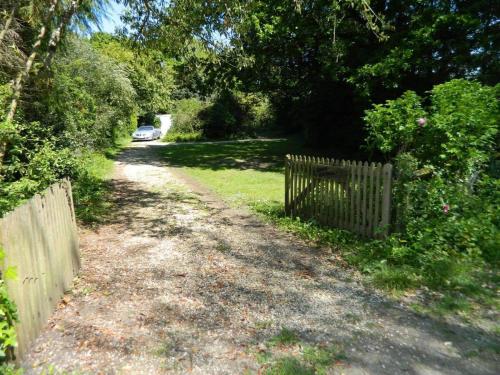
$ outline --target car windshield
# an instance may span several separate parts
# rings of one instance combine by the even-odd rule
[[[142,126],[138,128],[138,131],[149,131],[154,130],[154,127],[152,126]]]

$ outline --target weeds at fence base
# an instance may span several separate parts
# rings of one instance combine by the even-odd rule
[[[436,263],[435,268],[424,268],[418,264],[398,262],[398,248],[395,244],[396,237],[391,237],[385,240],[367,240],[341,229],[323,227],[312,221],[303,221],[299,218],[286,217],[283,205],[277,202],[262,202],[253,203],[250,207],[265,219],[283,229],[317,245],[328,247],[350,266],[354,267],[364,274],[364,281],[388,292],[395,297],[414,294],[419,290],[419,300],[412,304],[413,309],[418,312],[440,316],[455,314],[464,320],[481,319],[483,311],[500,309],[500,303],[495,287],[500,280],[499,272],[484,264],[469,259],[465,256],[448,257],[442,259],[444,263]]]

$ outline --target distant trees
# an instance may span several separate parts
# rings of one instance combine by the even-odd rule
[[[124,68],[133,86],[136,93],[136,100],[139,116],[146,116],[149,114],[167,112],[171,104],[171,98],[172,94],[175,89],[174,76],[173,59],[160,51],[152,48],[146,49],[140,49],[135,47],[131,41],[124,37],[118,37],[103,33],[94,33],[90,39],[92,46],[102,54],[107,56]]]
[[[343,147],[358,148],[364,138],[361,117],[370,103],[397,97],[409,89],[421,94],[438,84],[454,78],[474,78],[491,85],[499,75],[498,40],[499,3],[488,0],[474,1],[460,0],[419,1],[365,0],[342,1],[318,0],[264,0],[210,2],[210,7],[204,1],[182,0],[173,2],[149,1],[147,7],[141,7],[144,1],[125,0],[133,9],[126,19],[131,36],[141,43],[171,50],[175,48],[183,56],[189,55],[188,63],[181,67],[195,79],[200,93],[230,89],[263,93],[269,96],[278,116],[276,120],[289,129],[303,129],[311,142]],[[193,41],[203,46],[207,53],[192,54]]]

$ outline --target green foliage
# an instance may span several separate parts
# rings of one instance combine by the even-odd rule
[[[437,84],[456,78],[473,78],[488,84],[496,84],[499,74],[497,22],[498,7],[487,0],[451,2],[446,0],[392,1],[268,0],[228,1],[213,3],[208,8],[202,0],[180,0],[163,7],[160,1],[150,4],[151,12],[144,12],[141,0],[133,0],[125,20],[135,38],[147,45],[175,52],[180,55],[176,69],[180,97],[195,95],[206,97],[223,90],[238,90],[262,93],[269,98],[279,125],[290,131],[302,130],[310,142],[344,150],[344,158],[353,157],[364,137],[361,115],[370,103],[380,103],[411,90],[421,96]],[[230,124],[233,119],[221,109],[217,109],[218,117]]]
[[[412,0],[404,0],[391,3],[384,2],[373,3],[374,9],[382,11],[385,18],[392,26],[387,32],[388,38],[369,51],[369,56],[353,77],[354,81],[377,101],[400,95],[402,91],[413,90],[421,94],[436,84],[458,77],[477,78],[483,82],[491,84],[496,83],[500,66],[498,59],[492,58],[498,48],[498,41],[495,36],[495,23],[489,22],[498,12],[498,7],[487,0],[451,2],[444,0],[435,1],[427,0],[420,0],[417,5]]]
[[[175,102],[174,107],[173,126],[169,131],[172,135],[167,134],[167,140],[177,140],[181,141],[192,140],[193,137],[198,138],[198,134],[207,139],[225,139],[253,135],[259,131],[273,124],[273,116],[269,102],[264,96],[255,94],[247,94],[226,90],[215,96],[211,101],[204,101],[195,98],[181,99]],[[189,134],[189,136],[181,137],[182,133]]]
[[[211,105],[206,108],[200,115],[204,121],[203,134],[208,138],[216,139],[227,138],[249,135],[255,135],[258,130],[273,124],[273,116],[268,101],[262,95],[250,94],[244,94],[240,92],[236,92],[224,90],[216,96]]]
[[[21,375],[24,373],[22,369],[16,369],[14,365],[12,364],[0,364],[0,374],[7,375]]]
[[[88,163],[88,155],[106,152],[111,148],[115,148],[123,137],[127,137],[130,131],[137,123],[135,98],[136,94],[124,67],[97,51],[85,40],[74,37],[68,40],[67,48],[55,55],[49,89],[45,81],[41,79],[33,81],[44,94],[34,98],[30,106],[25,103],[24,114],[8,127],[2,126],[7,140],[7,150],[2,167],[2,178],[0,182],[0,216],[63,177],[70,177],[75,185],[77,212],[83,220],[91,220],[94,211],[106,209],[99,204],[103,197],[105,186],[89,170],[89,163],[99,164],[98,158]]]
[[[384,153],[390,153],[396,151],[401,151],[413,145],[419,129],[418,118],[426,118],[426,113],[422,107],[421,98],[414,92],[408,91],[399,98],[391,101],[387,101],[385,105],[375,105],[373,109],[367,111],[365,119],[368,127],[369,135],[368,141],[370,146],[378,149]],[[398,146],[401,149],[397,150]]]
[[[106,218],[110,211],[111,204],[109,199],[110,187],[108,178],[113,168],[113,161],[101,154],[97,153],[92,153],[84,156],[79,160],[80,164],[78,177],[73,184],[73,190],[76,215],[78,219],[87,224],[93,224],[101,222]]]
[[[17,308],[8,295],[5,280],[15,278],[15,271],[12,267],[8,267],[0,277],[0,370],[4,368],[7,372],[8,369],[5,364],[7,360],[12,359],[12,350],[16,345],[16,334],[14,326],[16,322],[18,322]],[[0,262],[3,263],[4,255],[4,251],[0,247]]]
[[[163,140],[169,142],[175,142],[179,143],[186,142],[195,142],[205,140],[202,133],[200,131],[196,132],[172,132],[171,130],[164,136]]]
[[[376,284],[393,289],[401,289],[426,285],[436,289],[460,291],[467,294],[488,295],[488,288],[477,288],[483,281],[489,268],[498,266],[500,258],[498,247],[500,243],[499,226],[500,209],[497,202],[500,198],[500,180],[488,175],[486,166],[493,156],[495,138],[498,133],[499,106],[494,88],[464,80],[453,80],[432,88],[427,104],[414,93],[408,92],[400,98],[375,107],[367,113],[365,119],[368,124],[370,145],[383,153],[394,156],[397,173],[393,191],[395,211],[395,233],[385,240],[373,242],[359,254],[357,261],[365,271],[371,274]]]
[[[77,174],[77,167],[78,163],[73,151],[66,147],[58,148],[55,139],[49,136],[50,129],[44,128],[37,121],[30,124],[19,123],[10,138],[9,151],[3,171],[5,180],[0,181],[0,216],[34,194],[44,189],[62,177],[76,178]]]
[[[178,100],[174,103],[173,110],[172,126],[168,133],[183,134],[191,134],[202,131],[203,126],[203,122],[199,114],[209,105],[205,102],[196,98],[191,98],[189,99],[182,99]]]
[[[370,146],[386,154],[392,155],[406,151],[417,158],[421,167],[429,166],[445,177],[463,179],[468,178],[481,169],[490,158],[498,131],[498,121],[500,117],[500,109],[495,88],[481,85],[477,82],[462,80],[453,80],[434,87],[429,96],[430,105],[424,108],[423,99],[412,92],[407,92],[400,98],[388,101],[383,105],[377,105],[366,113],[365,119],[369,134],[368,141]]]
[[[140,49],[135,46],[127,38],[121,38],[105,33],[94,33],[90,40],[92,45],[95,49],[109,58],[124,69],[133,87],[136,94],[135,101],[138,106],[140,116],[146,116],[153,113],[153,117],[143,122],[153,124],[154,114],[162,113],[166,113],[171,104],[171,95],[175,87],[173,73],[173,60],[169,57],[154,48]]]
[[[114,140],[124,133],[128,133],[132,128],[131,119],[136,110],[135,98],[136,93],[124,67],[107,57],[98,53],[88,42],[74,38],[70,42],[65,52],[58,58],[54,68],[53,88],[47,98],[48,116],[42,116],[46,123],[53,124],[60,135],[60,142],[73,148],[102,149],[113,145]]]

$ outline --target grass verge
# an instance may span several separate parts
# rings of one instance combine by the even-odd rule
[[[73,190],[76,216],[83,224],[92,225],[102,222],[110,210],[112,203],[110,202],[109,195],[111,190],[109,180],[114,168],[114,159],[120,150],[130,142],[130,138],[122,138],[114,146],[107,149],[102,152],[94,152],[83,155],[80,160],[81,161],[80,170],[77,177],[73,182]]]
[[[304,149],[298,141],[286,140],[260,141],[254,141],[213,143],[202,143],[185,145],[181,144],[167,147],[164,152],[164,156],[170,165],[179,168],[199,182],[207,186],[233,204],[250,205],[258,201],[279,203],[283,202],[284,192],[284,158],[287,153],[295,153],[300,152]]]

